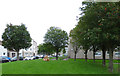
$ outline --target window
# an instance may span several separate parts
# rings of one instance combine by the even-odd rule
[[[5,55],[5,53],[2,54]]]
[[[29,54],[32,55],[32,53]]]
[[[27,55],[28,55],[28,53],[24,53]]]
[[[15,57],[15,53],[12,53],[12,57]]]
[[[101,56],[101,52],[97,52],[96,51],[95,56]]]
[[[120,56],[120,52],[115,52],[115,56]]]
[[[21,55],[21,53],[18,54]]]
[[[107,51],[107,55],[109,55],[109,51]]]

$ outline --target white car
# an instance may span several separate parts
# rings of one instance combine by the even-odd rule
[[[40,55],[40,58],[44,57],[44,55]]]
[[[32,60],[32,57],[28,56],[23,59],[25,60]]]
[[[54,56],[48,55],[49,58],[52,57]]]
[[[37,58],[35,56],[31,56],[31,60],[35,60]]]

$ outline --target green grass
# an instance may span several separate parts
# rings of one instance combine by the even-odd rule
[[[77,61],[74,61],[74,59],[70,59],[66,61],[61,60],[55,61],[57,60],[53,60],[47,61],[48,62],[41,60],[43,59],[39,59],[37,60],[21,61],[20,61],[5,63],[2,64],[2,73],[5,74],[111,74],[108,70],[108,68],[107,67],[103,67],[101,63],[101,60],[96,60],[96,63],[93,63],[92,60],[89,60],[87,64],[85,61],[86,60],[81,59],[77,59]],[[116,64],[114,64],[114,73],[118,73],[117,72],[118,65]],[[108,67],[108,62],[107,65]]]
[[[2,64],[0,62],[0,76],[2,75]]]

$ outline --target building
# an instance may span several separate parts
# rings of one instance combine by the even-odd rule
[[[18,54],[14,51],[10,51],[3,47],[5,46],[2,46],[2,41],[0,41],[0,56],[4,56],[13,57],[17,55]]]
[[[29,56],[36,56],[38,53],[38,49],[37,44],[33,39],[32,41],[32,46],[30,48],[26,49],[21,49],[19,53],[19,55],[24,57]]]
[[[26,49],[21,49],[19,52],[19,56],[24,56],[22,57],[31,56],[36,56],[38,53],[38,49],[37,44],[33,39],[31,43],[32,43],[32,46],[30,48]],[[13,57],[17,56],[17,52],[16,51],[12,51],[8,50],[2,46],[2,41],[0,41],[0,56],[7,56],[12,58]]]
[[[70,41],[69,39],[68,51],[68,55],[70,58],[74,58],[73,46],[70,42]],[[76,58],[79,58],[84,59],[85,57],[84,50],[80,49],[77,50],[79,50],[76,56]],[[98,59],[102,59],[102,51],[100,51],[98,50],[95,54],[95,58]],[[119,56],[120,58],[120,51],[116,51],[116,53],[114,50],[113,55],[113,59],[118,59]],[[89,59],[93,59],[93,51],[88,50],[87,57]],[[107,50],[106,53],[106,59],[109,59],[109,54]],[[71,38],[70,37],[70,39],[71,39]]]
[[[61,56],[69,54],[68,53],[68,47],[65,47],[65,49],[66,53],[63,53],[63,48],[61,52],[59,52],[60,57]],[[55,54],[56,56],[56,53]]]
[[[2,45],[2,41],[0,41],[0,56],[7,56],[7,51],[8,53],[7,49],[5,49]]]

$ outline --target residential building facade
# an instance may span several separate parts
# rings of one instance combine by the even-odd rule
[[[19,52],[19,56],[24,56],[22,57],[31,56],[36,56],[38,53],[38,49],[37,44],[33,39],[31,43],[32,44],[30,48],[26,49],[21,49]],[[12,51],[8,50],[2,46],[2,41],[0,41],[0,56],[7,56],[12,58],[13,57],[17,56],[17,52],[16,51]]]
[[[32,41],[32,46],[30,48],[26,49],[21,49],[19,53],[19,55],[24,57],[29,56],[36,56],[38,53],[38,49],[37,44],[33,39]]]

